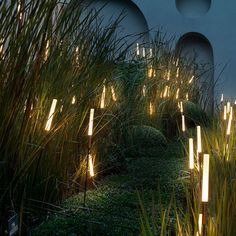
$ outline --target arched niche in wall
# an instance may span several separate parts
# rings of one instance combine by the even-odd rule
[[[106,26],[110,22],[116,20],[122,12],[122,19],[116,31],[118,38],[123,38],[122,43],[130,44],[135,41],[140,43],[140,44],[144,43],[148,43],[149,39],[149,35],[148,31],[149,31],[147,22],[143,14],[136,4],[130,0],[86,0],[86,2],[90,4],[89,9],[95,9],[100,10],[99,14],[102,20],[102,26]]]
[[[202,94],[202,100],[200,101],[201,105],[209,111],[213,111],[214,107],[214,59],[212,46],[207,38],[201,34],[192,32],[194,33],[188,33],[182,36],[179,40],[177,44],[177,51],[179,55],[186,58],[190,60],[194,60],[196,62],[195,67],[198,74],[196,75],[199,77],[199,81],[198,85]]]
[[[184,16],[189,17],[197,17],[205,15],[209,10],[211,6],[211,0],[175,0],[176,4],[176,7],[180,13]]]

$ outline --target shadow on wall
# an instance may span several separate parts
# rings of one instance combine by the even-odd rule
[[[105,26],[110,22],[118,18],[121,13],[124,13],[124,18],[120,24],[117,30],[117,34],[120,38],[124,37],[124,42],[128,44],[132,43],[137,38],[136,42],[143,43],[148,43],[149,39],[149,31],[147,22],[143,14],[136,4],[129,0],[95,0],[97,1],[90,0],[86,2],[91,4],[90,9],[99,9],[103,8],[101,11],[101,19],[103,20],[102,25]],[[142,36],[136,36],[142,34]]]
[[[209,10],[211,6],[211,0],[175,0],[176,3],[176,7],[180,13],[184,16],[189,17],[197,17],[204,16]]]
[[[205,71],[205,73],[201,75],[199,81],[199,85],[202,91],[204,91],[202,104],[207,110],[212,111],[214,110],[214,59],[212,46],[206,37],[198,33],[187,33],[180,38],[176,46],[178,54],[182,56],[185,56],[191,60],[195,59],[198,68]]]

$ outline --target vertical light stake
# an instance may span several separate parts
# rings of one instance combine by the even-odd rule
[[[168,93],[168,86],[165,86],[165,87],[163,95],[164,98],[167,97]]]
[[[74,105],[76,101],[76,97],[74,95],[72,98],[71,104]]]
[[[225,104],[224,106],[223,119],[225,122],[227,118],[227,106]]]
[[[146,85],[143,85],[143,87],[142,92],[144,97],[146,97]]]
[[[179,77],[179,67],[177,69],[176,76],[177,80]]]
[[[231,127],[233,112],[232,106],[230,109],[230,114],[228,122],[227,130],[226,135],[229,136],[230,135]]]
[[[146,56],[146,51],[144,47],[143,46],[142,54],[145,59]]]
[[[88,136],[92,136],[93,132],[93,128],[94,114],[94,109],[91,109],[90,112],[89,125],[88,132]]]
[[[227,113],[231,112],[230,111],[231,103],[229,102],[227,102]]]
[[[224,96],[222,92],[221,97],[221,102],[222,104],[224,100]]]
[[[23,18],[22,9],[22,5],[21,0],[18,0],[17,7],[17,12],[19,16],[19,17],[20,22]]]
[[[198,219],[198,231],[196,235],[197,236],[201,236],[202,234],[202,220],[203,216],[202,213],[200,213]]]
[[[112,96],[113,101],[116,102],[117,100],[117,99],[114,88],[115,87],[111,86],[111,90]]]
[[[154,74],[154,71],[152,65],[148,68],[148,78],[152,78]]]
[[[53,99],[50,110],[48,117],[48,119],[46,123],[45,129],[46,131],[50,131],[54,115],[55,110],[57,103],[57,99]]]
[[[176,97],[175,97],[177,101],[179,98],[179,89],[180,91],[179,87],[176,92]]]
[[[183,102],[181,100],[180,105],[180,111],[182,115],[183,113]]]
[[[89,168],[90,176],[93,177],[95,176],[94,171],[93,159],[91,154],[89,154]]]
[[[152,115],[153,115],[154,111],[153,105],[150,101],[149,108],[149,114]]]
[[[202,153],[202,147],[201,132],[201,127],[199,126],[197,126],[197,151],[198,153]]]
[[[136,46],[136,55],[139,56],[140,54],[139,43],[137,43]]]
[[[191,138],[189,138],[189,169],[192,170],[194,169],[194,152],[193,143],[193,139]]]
[[[169,81],[170,80],[171,72],[172,71],[168,70],[167,75],[167,80]]]
[[[202,202],[204,203],[208,202],[209,186],[209,154],[204,154],[203,159],[203,168],[202,185]]]
[[[182,132],[185,132],[186,130],[185,121],[185,117],[186,116],[182,115]]]
[[[104,109],[105,105],[105,101],[106,91],[106,87],[104,84],[103,89],[103,90],[101,98],[100,108],[103,109]]]

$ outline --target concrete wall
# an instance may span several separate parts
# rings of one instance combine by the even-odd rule
[[[163,31],[170,35],[176,35],[176,44],[180,38],[192,32],[197,33],[208,40],[213,50],[213,60],[208,63],[214,63],[215,69],[214,78],[215,82],[223,69],[215,96],[217,99],[222,91],[227,98],[234,98],[236,87],[236,29],[234,26],[234,22],[236,22],[236,4],[235,0],[151,0],[108,0],[109,6],[105,12],[106,17],[117,14],[122,8],[126,9],[127,17],[123,25],[123,33],[136,33],[140,31],[149,29],[153,30],[161,27]],[[107,0],[97,0],[96,3],[103,3]],[[204,54],[202,46],[200,48],[200,54]],[[195,46],[197,42],[193,36]]]

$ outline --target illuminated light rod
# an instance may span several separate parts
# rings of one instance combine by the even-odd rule
[[[48,117],[48,118],[45,128],[46,131],[50,131],[54,115],[55,110],[57,103],[57,99],[53,99],[50,110]]]
[[[191,138],[189,138],[189,169],[192,170],[194,169],[194,154],[193,143],[193,139]]]
[[[106,92],[106,88],[104,84],[103,89],[103,90],[101,98],[100,108],[103,109],[104,109],[105,105],[105,100]]]
[[[94,116],[94,109],[91,109],[90,112],[89,125],[88,132],[88,136],[92,136],[93,132],[93,128]]]
[[[71,104],[74,105],[76,102],[76,97],[74,95],[72,98]]]
[[[202,202],[204,203],[208,202],[209,194],[209,154],[204,154],[203,159],[203,168],[202,185]]]
[[[91,154],[89,154],[89,172],[91,177],[94,177],[95,176],[94,171],[93,159]]]
[[[224,96],[222,92],[221,97],[221,102],[222,104],[224,100]]]
[[[201,127],[199,126],[197,126],[197,153],[202,153],[202,148],[201,133]]]
[[[112,96],[113,101],[116,102],[117,100],[117,99],[114,88],[115,87],[111,86],[111,90]]]
[[[152,115],[153,115],[154,111],[154,108],[152,103],[150,101],[149,108],[149,114]]]
[[[203,216],[200,212],[198,219],[198,233],[197,231],[196,236],[201,236],[202,234],[202,224]]]
[[[227,118],[227,108],[225,104],[224,106],[223,119],[225,122]]]
[[[182,115],[182,132],[185,132],[186,130],[185,121],[185,117],[186,116]]]
[[[137,43],[136,46],[136,55],[139,56],[140,54],[139,43]]]
[[[180,111],[182,115],[183,113],[183,102],[181,100],[180,105]]]

